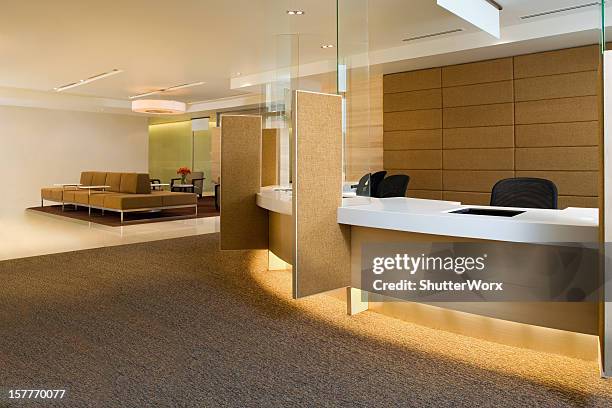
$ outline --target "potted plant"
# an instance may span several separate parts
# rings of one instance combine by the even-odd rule
[[[187,175],[191,174],[191,172],[190,168],[186,167],[180,167],[177,171],[177,175],[180,175],[181,179],[181,184],[186,184],[186,179]]]

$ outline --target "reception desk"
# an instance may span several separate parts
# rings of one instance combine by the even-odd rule
[[[587,208],[568,208],[560,210],[503,208],[463,205],[459,202],[405,198],[380,199],[365,197],[348,197],[344,196],[342,206],[337,209],[337,223],[350,226],[351,287],[347,292],[347,308],[350,314],[368,310],[424,325],[513,345],[584,358],[594,358],[597,352],[596,337],[598,330],[598,304],[594,302],[449,302],[423,303],[403,301],[359,290],[362,270],[362,249],[364,245],[374,243],[498,242],[519,243],[523,245],[547,245],[557,243],[579,243],[592,244],[598,241],[598,210]],[[289,188],[275,186],[263,189],[257,196],[257,204],[270,212],[270,250],[290,265],[292,259],[293,229],[291,212],[292,194]],[[520,212],[513,217],[465,214],[469,209],[488,212],[500,210]],[[594,278],[599,271],[592,270]]]
[[[351,267],[353,288],[348,291],[348,313],[358,313],[364,310],[370,310],[423,325],[507,344],[588,359],[597,358],[598,304],[594,302],[450,302],[422,303],[403,301],[359,290],[362,270],[362,247],[374,243],[431,243],[490,242],[523,243],[518,245],[547,245],[557,243],[596,243],[598,239],[598,209],[570,208],[559,210],[500,208],[481,206],[467,206],[457,202],[403,198],[380,199],[372,198],[365,203],[351,199],[344,199],[343,206],[338,209],[338,222],[351,227]],[[497,210],[513,210],[521,213],[512,217],[463,214],[466,209]],[[593,280],[599,272],[593,269]]]

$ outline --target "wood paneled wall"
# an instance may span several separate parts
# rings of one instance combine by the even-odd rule
[[[599,133],[597,97],[599,55],[597,46],[582,47],[388,75],[384,76],[384,168],[391,173],[405,173],[411,176],[408,195],[414,197],[455,200],[470,204],[488,204],[492,187],[496,181],[509,177],[541,177],[553,180],[559,188],[560,207],[575,206],[597,207],[598,161],[597,157]]]

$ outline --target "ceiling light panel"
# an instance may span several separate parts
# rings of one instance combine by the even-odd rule
[[[306,13],[302,10],[288,10],[285,12],[289,15],[303,15]]]
[[[402,40],[402,41],[407,42],[414,41],[422,39],[430,38],[460,32],[465,31],[461,28],[457,28],[459,29],[456,29],[440,32],[422,35],[408,38]]]
[[[519,17],[524,20],[533,18],[538,17],[550,15],[564,12],[577,10],[589,7],[599,6],[601,4],[598,2],[591,2],[583,4],[564,8],[550,10],[532,14]]]
[[[55,91],[59,92],[76,87],[80,86],[99,80],[124,72],[119,69],[113,69],[113,70],[92,76],[85,79],[82,79],[76,82],[64,85],[54,88]]]
[[[181,89],[184,89],[197,86],[203,85],[207,82],[198,81],[198,82],[189,83],[177,85],[165,88],[162,88],[147,92],[131,96],[129,96],[129,99],[135,99],[147,96],[173,91]]]

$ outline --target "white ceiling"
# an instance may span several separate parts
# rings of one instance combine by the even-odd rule
[[[320,49],[322,44],[335,43],[336,4],[334,0],[241,0],[225,1],[193,0],[111,0],[103,2],[76,0],[39,0],[35,1],[4,1],[0,15],[0,87],[53,93],[52,88],[117,68],[125,71],[121,74],[65,91],[69,94],[127,101],[129,96],[160,88],[197,81],[206,81],[204,85],[162,95],[186,102],[206,101],[246,94],[247,89],[231,89],[230,80],[238,72],[244,77],[294,64],[306,64],[323,61],[327,66],[336,62],[336,49]],[[373,53],[404,46],[403,38],[460,28],[466,30],[461,35],[477,33],[477,29],[436,5],[436,0],[369,0],[369,12],[365,13],[366,0],[340,0],[340,29],[343,38],[352,39],[341,45],[341,52],[368,50]],[[503,27],[524,23],[519,16],[587,3],[587,0],[498,0],[504,7],[501,15]],[[287,16],[288,9],[304,9],[305,16]],[[596,42],[597,38],[583,35],[582,42]],[[450,42],[461,37],[450,35],[443,38]],[[586,10],[559,14],[555,17],[581,13]],[[369,37],[363,36],[365,23],[369,28]],[[299,45],[295,39],[294,33],[299,33]]]

